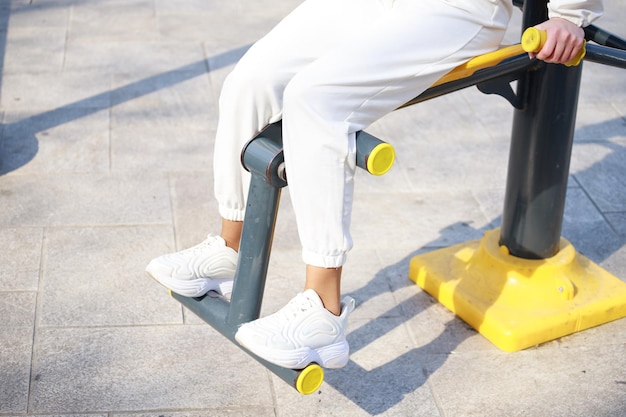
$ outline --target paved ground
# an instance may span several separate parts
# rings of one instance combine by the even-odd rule
[[[194,244],[217,227],[211,181],[212,140],[217,118],[216,100],[224,77],[246,48],[301,1],[229,0],[4,0],[0,2],[0,64],[2,68],[0,114],[0,201],[0,415],[192,416],[622,416],[626,414],[626,320],[620,320],[516,353],[503,353],[406,279],[409,259],[416,253],[475,239],[499,224],[505,183],[512,110],[503,99],[468,89],[393,113],[368,130],[393,142],[400,154],[390,174],[378,179],[359,173],[354,221],[355,249],[345,269],[344,290],[359,301],[350,323],[351,362],[344,370],[329,371],[319,393],[303,397],[173,300],[159,285],[144,276],[143,269],[151,257]],[[626,276],[626,79],[624,70],[586,63],[581,95],[563,233],[580,252],[623,280]],[[263,312],[273,311],[300,288],[303,278],[287,190],[283,195]],[[625,36],[626,0],[606,1],[607,15],[598,25]],[[519,36],[519,15],[515,18],[509,40]]]

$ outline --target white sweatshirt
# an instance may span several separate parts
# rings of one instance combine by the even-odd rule
[[[587,26],[602,15],[603,11],[603,7],[602,0],[551,0],[548,4],[549,17],[551,18],[556,17],[565,19],[581,27]]]

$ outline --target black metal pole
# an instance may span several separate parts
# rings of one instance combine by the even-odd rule
[[[528,259],[544,259],[554,256],[559,250],[569,168],[582,66],[568,67],[561,65],[546,64],[537,70],[529,72],[518,81],[517,93],[524,103],[522,109],[516,109],[514,115],[506,190],[502,220],[500,244],[506,247],[511,255]],[[546,0],[528,0],[524,3],[523,16],[523,30],[547,19]]]

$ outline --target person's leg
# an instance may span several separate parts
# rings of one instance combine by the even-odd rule
[[[245,144],[269,123],[281,120],[283,113],[283,94],[285,88],[295,74],[345,40],[357,36],[362,27],[354,22],[372,20],[383,10],[378,0],[309,0],[304,2],[284,19],[265,36],[253,45],[237,64],[225,81],[219,100],[219,114],[213,163],[215,195],[222,218],[242,222],[244,218],[250,175],[240,164],[240,153]],[[345,24],[345,17],[348,12],[355,9],[359,11],[352,24]]]
[[[222,224],[220,236],[224,239],[226,246],[238,252],[240,243],[243,225],[243,221],[235,221],[229,220],[222,218]]]
[[[311,289],[315,291],[322,301],[324,308],[333,314],[339,316],[341,312],[340,292],[340,288],[342,268],[327,268],[310,265],[306,265],[306,279],[304,289],[306,290]]]
[[[359,0],[311,0],[303,3],[249,50],[226,79],[220,97],[220,112],[214,151],[214,189],[222,222],[222,229],[219,236],[210,235],[204,242],[189,249],[155,258],[147,267],[148,274],[170,289],[182,295],[194,297],[215,289],[223,293],[230,290],[235,271],[249,184],[249,173],[242,168],[240,161],[240,153],[245,143],[269,123],[280,120],[282,113],[282,99],[284,88],[295,73],[334,46],[338,39],[351,36],[354,28],[342,24],[345,8]],[[374,16],[380,7],[376,0],[361,1],[362,13]]]
[[[303,258],[307,266],[307,282],[324,283],[307,285],[319,293],[329,295],[321,298],[325,306],[339,305],[339,291],[331,292],[330,288],[340,288],[327,280],[314,278],[330,274],[340,278],[340,268],[353,243],[349,232],[355,164],[355,134],[424,90],[449,70],[474,56],[497,48],[508,22],[510,7],[495,6],[490,0],[424,1],[396,0],[392,8],[388,10],[357,39],[342,44],[298,73],[287,86],[284,96],[283,135],[286,167],[288,174],[290,191],[303,247]],[[326,273],[318,268],[330,268]]]
[[[326,367],[344,366],[348,358],[348,348],[343,335],[346,315],[351,303],[342,302],[340,317],[334,319],[339,303],[341,268],[352,245],[349,229],[352,208],[355,161],[355,134],[423,91],[449,70],[474,56],[498,48],[510,15],[510,1],[504,7],[489,0],[395,0],[392,6],[374,20],[363,23],[359,36],[338,43],[336,47],[297,73],[288,84],[283,95],[283,140],[286,168],[291,196],[303,250],[303,259],[307,267],[306,291],[277,313],[242,326],[235,337],[241,344],[268,361],[283,366],[302,366],[313,360]],[[322,328],[337,331],[338,337],[317,337]],[[319,311],[328,308],[327,314]],[[295,335],[287,340],[285,335]]]

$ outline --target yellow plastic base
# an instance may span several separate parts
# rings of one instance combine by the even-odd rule
[[[316,364],[310,364],[299,373],[296,379],[295,384],[296,390],[300,393],[306,395],[312,394],[318,390],[322,383],[324,378],[324,373],[323,368]]]
[[[626,284],[597,265],[579,254],[567,240],[561,239],[559,253],[552,258],[541,260],[529,260],[510,256],[505,247],[499,247],[500,231],[496,229],[486,233],[482,239],[416,256],[410,262],[409,278],[502,350],[511,352],[520,350],[617,319],[626,317]]]

